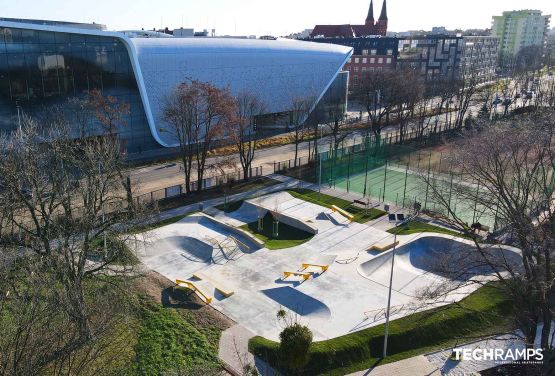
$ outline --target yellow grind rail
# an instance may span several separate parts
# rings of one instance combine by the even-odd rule
[[[176,285],[177,283],[178,287],[184,287],[179,285],[183,285],[193,291],[198,295],[206,302],[204,303],[210,304],[213,298],[208,296],[197,287],[194,283],[190,281],[176,280]]]
[[[284,273],[283,271],[284,277],[284,279],[289,277],[290,276],[297,276],[301,277],[305,280],[308,280],[312,275],[312,273],[306,272],[299,272],[285,271]]]
[[[306,269],[310,267],[320,268],[322,271],[322,273],[327,271],[329,269],[329,265],[321,265],[317,264],[303,263],[302,266],[303,269]]]

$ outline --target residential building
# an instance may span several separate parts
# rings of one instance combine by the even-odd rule
[[[21,112],[38,117],[47,109],[54,105],[65,107],[69,99],[84,97],[90,90],[97,89],[130,106],[130,111],[117,133],[130,158],[147,158],[162,155],[179,144],[168,124],[162,120],[165,100],[179,84],[187,79],[209,82],[218,87],[227,88],[235,95],[244,92],[252,93],[265,103],[267,114],[282,113],[290,110],[292,100],[297,97],[315,98],[310,108],[317,110],[319,102],[333,85],[346,81],[341,70],[353,53],[350,47],[284,40],[229,39],[221,38],[132,38],[122,33],[45,21],[41,23],[22,20],[0,21],[0,133],[8,134],[16,129]],[[99,135],[102,128],[97,125]]]
[[[463,37],[454,36],[445,36],[429,35],[427,36],[398,39],[398,46],[397,69],[405,69],[409,68],[419,70],[426,80],[442,79],[453,80],[459,77],[464,47]]]
[[[475,82],[480,83],[492,81],[496,74],[498,59],[499,38],[492,36],[463,36],[463,49],[460,72],[461,76],[465,78],[472,78]]]
[[[493,16],[492,35],[498,37],[500,41],[499,48],[499,53],[501,57],[515,57],[523,47],[532,46],[543,46],[549,29],[550,15],[542,15],[541,10],[522,10],[518,11],[509,11],[503,12],[502,16]]]
[[[385,36],[387,32],[388,22],[386,0],[384,0],[379,18],[377,22],[375,22],[374,17],[373,0],[371,0],[370,6],[368,12],[364,25],[353,25],[349,24],[337,25],[316,25],[311,34],[310,35],[311,38],[350,38],[374,36]]]

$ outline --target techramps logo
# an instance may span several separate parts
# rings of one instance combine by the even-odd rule
[[[517,362],[521,364],[542,364],[544,358],[543,349],[524,348],[520,349],[508,349],[496,348],[484,349],[478,348],[474,349],[466,348],[455,348],[450,359],[457,361],[471,360],[472,361],[492,361],[499,365],[510,364]]]

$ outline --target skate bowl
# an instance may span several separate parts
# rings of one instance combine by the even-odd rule
[[[328,320],[331,316],[331,312],[328,306],[318,300],[291,287],[280,287],[261,291],[263,294],[277,303],[281,306],[286,308],[304,318],[323,320]]]
[[[436,282],[448,280],[460,282],[465,282],[476,276],[482,276],[487,277],[496,272],[504,273],[507,269],[518,270],[521,266],[521,257],[515,250],[498,246],[486,246],[483,250],[483,256],[476,249],[474,245],[448,237],[438,236],[423,236],[413,241],[398,247],[395,252],[395,260],[393,284],[393,289],[401,293],[412,296],[417,289],[426,287]],[[391,269],[392,250],[387,252],[359,265],[357,269],[360,275],[376,283],[388,287]]]

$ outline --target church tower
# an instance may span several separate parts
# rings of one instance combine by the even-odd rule
[[[371,26],[373,27],[375,23],[374,17],[373,4],[373,0],[371,0],[370,6],[367,17],[365,23],[366,26]]]
[[[376,24],[376,34],[380,35],[385,36],[387,32],[388,23],[387,10],[386,0],[384,0],[383,3],[381,13],[377,23]]]

